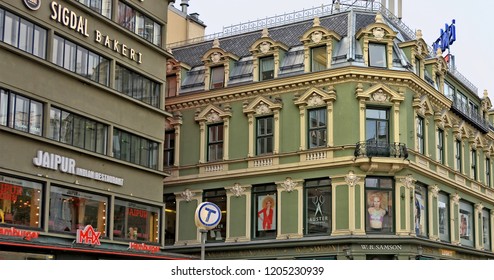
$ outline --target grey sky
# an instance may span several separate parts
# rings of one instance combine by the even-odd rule
[[[455,55],[457,68],[464,76],[478,88],[478,93],[482,98],[484,89],[488,89],[490,98],[494,103],[494,71],[488,69],[494,65],[494,55],[489,52],[494,46],[494,36],[488,27],[494,20],[494,1],[490,0],[469,1],[451,0],[403,0],[403,16],[402,21],[413,31],[418,29],[422,30],[424,40],[430,45],[439,37],[440,29],[444,27],[445,23],[451,24],[452,20],[456,20],[456,32],[457,38],[451,47],[451,53]],[[295,0],[250,0],[246,1],[236,0],[189,0],[188,13],[198,13],[201,20],[207,25],[206,34],[222,32],[224,26],[229,26],[254,20],[311,8],[332,3],[332,1],[314,0],[299,1]],[[176,0],[175,7],[180,9],[181,0]]]

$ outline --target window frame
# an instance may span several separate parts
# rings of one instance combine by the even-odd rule
[[[274,135],[275,131],[274,115],[269,115],[267,116],[256,117],[256,156],[268,155],[273,153],[274,149]],[[262,121],[266,121],[265,126],[264,124],[266,133],[261,133],[260,130],[261,129],[260,122]],[[270,121],[271,129],[271,133],[269,133],[269,123]],[[261,144],[266,144],[264,149]],[[271,138],[271,145],[269,145],[269,141]]]
[[[279,199],[277,195],[277,188],[275,184],[265,184],[265,185],[252,186],[252,224],[253,222],[252,229],[253,233],[252,235],[253,239],[275,239],[277,236],[277,200]],[[267,220],[266,225],[264,225],[264,219],[260,219],[260,215],[266,213],[267,209],[262,206],[263,202],[270,200],[272,212],[267,216],[271,216],[271,220]],[[269,228],[265,230],[261,228],[265,226]],[[270,199],[266,197],[272,197]]]
[[[366,215],[365,222],[365,229],[367,234],[394,234],[395,230],[394,215],[395,215],[394,190],[394,178],[388,177],[369,176],[365,178],[365,211]],[[376,206],[372,205],[376,203],[376,198],[378,199],[379,207],[380,209],[376,210]],[[371,180],[375,181],[375,187],[371,185]]]
[[[161,221],[162,219],[161,214],[162,208],[157,206],[119,198],[115,198],[113,210],[113,238],[116,240],[124,240],[134,242],[160,243],[161,237]],[[151,227],[153,228],[149,232],[138,230],[144,228],[148,229]],[[142,219],[145,219],[146,226],[142,226]],[[125,209],[122,217],[121,211],[123,207]],[[130,213],[132,208],[132,214]]]
[[[311,61],[310,59],[311,67],[311,72],[315,72],[322,71],[327,69],[328,58],[327,51],[327,46],[325,45],[319,45],[321,46],[317,46],[310,48],[310,55]],[[318,58],[321,58],[322,61],[320,63]]]
[[[417,118],[417,134],[418,148],[418,152],[423,155],[425,155],[425,121],[423,117],[419,116]]]
[[[333,198],[332,189],[332,183],[331,178],[321,178],[319,179],[309,179],[305,181],[304,186],[304,236],[330,235],[332,231],[332,196]],[[316,191],[316,196],[309,196],[311,191]],[[327,230],[317,230],[318,227],[323,227],[326,226]],[[311,232],[311,228],[315,227],[316,229]],[[316,210],[311,211],[312,207]],[[317,217],[318,212],[321,214]],[[310,216],[314,214],[312,219]],[[324,207],[325,202],[327,206]]]
[[[308,149],[319,148],[327,146],[327,138],[328,124],[327,107],[319,107],[317,108],[308,109],[308,123],[307,128],[308,126],[307,133]],[[312,113],[315,113],[315,121],[319,124],[322,118],[324,122],[324,126],[313,126]],[[314,144],[312,140],[313,138],[312,133],[316,133],[317,143]]]
[[[438,156],[438,160],[441,164],[445,164],[445,158],[444,139],[444,130],[440,129],[438,129],[438,141],[437,148]]]
[[[474,180],[476,180],[478,179],[477,170],[478,163],[477,162],[477,151],[476,149],[472,149],[471,152],[471,172],[472,174],[471,175]]]
[[[211,67],[210,70],[210,89],[217,89],[224,88],[225,80],[225,66],[223,65],[216,65],[218,66]]]
[[[414,202],[414,226],[416,236],[428,237],[428,190],[426,185],[422,183],[415,183]]]
[[[450,221],[450,201],[449,194],[448,194],[444,192],[439,192],[438,195],[438,232],[440,240],[444,242],[451,242]],[[441,207],[441,204],[444,204],[444,207]],[[442,212],[441,209],[445,209]]]
[[[174,166],[175,156],[175,138],[176,140],[175,130],[167,130],[165,131],[164,152],[164,157],[163,159],[164,163],[164,167],[170,167]]]
[[[369,50],[368,52],[369,66],[372,67],[382,68],[386,68],[388,67],[387,56],[387,44],[377,43],[373,42],[369,42],[368,45]],[[378,55],[383,57],[377,57]]]
[[[462,170],[462,141],[457,139],[455,139],[455,155],[456,171],[460,172],[461,174]]]
[[[224,153],[224,123],[214,123],[208,125],[207,142],[207,162],[213,162],[222,161]],[[215,151],[213,154],[213,150]]]
[[[44,109],[45,105],[41,102],[4,88],[0,88],[0,117],[1,125],[20,131],[39,136],[43,136],[44,114]],[[18,104],[21,100],[24,105],[20,111]],[[23,117],[19,117],[19,112]]]
[[[274,79],[275,61],[274,56],[270,55],[272,56],[259,57],[259,81],[271,80]],[[263,70],[266,65],[267,70]],[[273,65],[267,65],[269,64],[267,63],[271,64]]]
[[[203,190],[203,202],[210,202],[216,204],[220,208],[221,214],[221,218],[218,224],[215,228],[209,230],[206,240],[207,243],[218,242],[224,242],[227,237],[227,223],[228,219],[227,214],[227,195],[225,189],[213,189],[209,190]]]
[[[485,162],[485,176],[486,184],[490,189],[491,185],[491,167],[490,158],[486,157]]]

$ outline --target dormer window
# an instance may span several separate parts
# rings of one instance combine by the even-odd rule
[[[210,89],[224,88],[225,70],[223,65],[222,65],[220,66],[212,67],[211,70],[211,76]]]
[[[373,43],[369,43],[369,66],[387,68],[386,49],[386,45],[382,44]]]
[[[415,74],[420,77],[420,67],[421,67],[420,63],[420,59],[417,57],[415,57]]]
[[[273,55],[268,57],[264,57],[259,59],[260,68],[260,81],[269,80],[274,78],[274,59]]]
[[[311,72],[316,72],[318,71],[325,70],[327,66],[327,58],[326,47],[325,45],[323,46],[315,47],[311,49]]]

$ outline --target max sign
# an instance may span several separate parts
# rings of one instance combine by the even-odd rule
[[[96,232],[92,226],[91,225],[87,225],[83,230],[79,229],[77,232],[76,239],[76,243],[92,245],[101,245],[99,238],[100,238],[101,234],[101,232]]]

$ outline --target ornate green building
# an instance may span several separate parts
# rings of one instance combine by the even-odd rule
[[[206,259],[493,259],[494,194],[491,157],[494,153],[494,131],[489,121],[492,104],[485,91],[480,98],[476,88],[456,70],[452,56],[433,51],[418,30],[415,34],[380,3],[357,1],[353,5],[337,4],[320,7],[308,14],[294,13],[290,20],[274,18],[248,24],[255,29],[233,28],[221,36],[169,45],[173,58],[167,61],[166,110],[174,116],[167,119],[164,151],[165,169],[171,174],[164,181],[166,212],[166,251],[198,255],[200,251],[200,234],[194,223],[194,211],[202,201],[214,202],[221,208],[223,216],[217,228],[208,232],[206,243]]]

